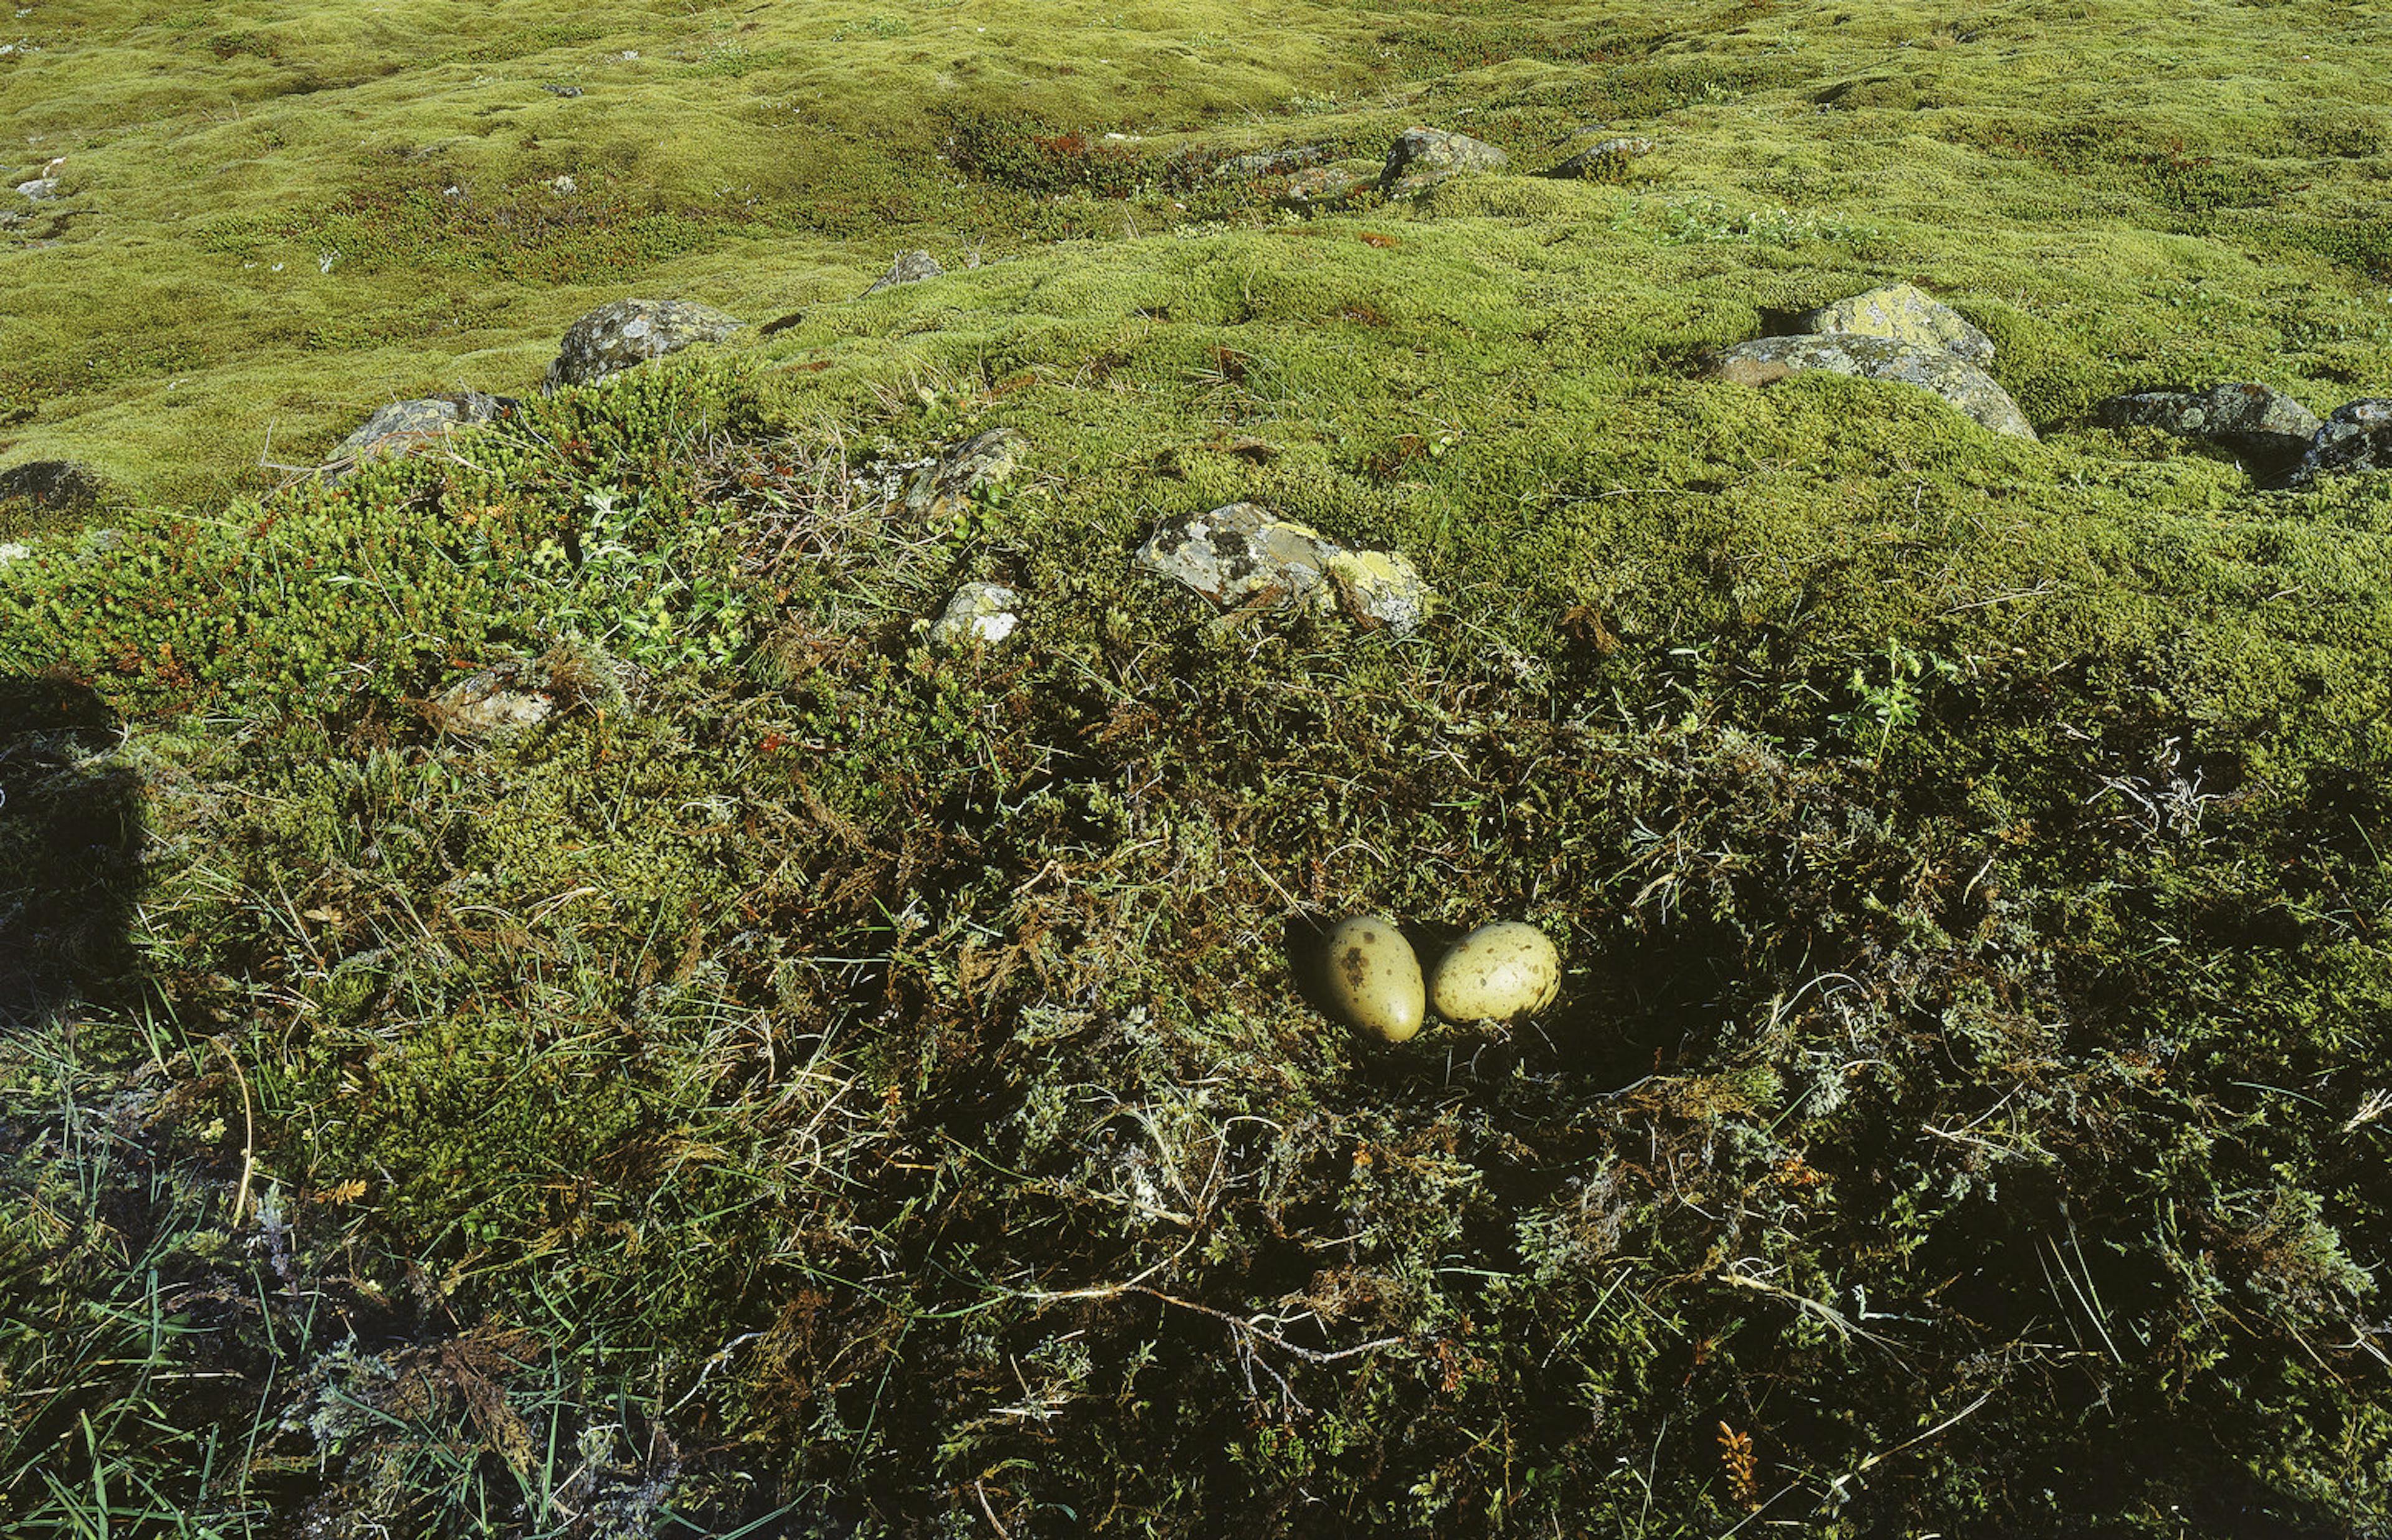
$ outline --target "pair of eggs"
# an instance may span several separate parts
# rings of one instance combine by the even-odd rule
[[[1549,1005],[1558,993],[1561,965],[1554,944],[1537,927],[1519,922],[1499,922],[1472,930],[1443,955],[1425,982],[1414,950],[1392,921],[1380,915],[1359,915],[1338,924],[1328,936],[1326,993],[1336,1011],[1355,1026],[1392,1043],[1408,1041],[1422,1029],[1428,1008],[1448,1021],[1515,1020]]]

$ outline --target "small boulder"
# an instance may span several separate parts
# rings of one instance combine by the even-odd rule
[[[76,461],[49,459],[24,462],[0,472],[0,503],[22,499],[40,511],[67,511],[89,508],[98,502],[104,495],[104,484],[89,468]]]
[[[1987,335],[1957,313],[1911,284],[1883,286],[1820,307],[1797,317],[1791,330],[1802,334],[1876,337],[1946,351],[1981,369],[1992,364],[1997,349]]]
[[[691,302],[635,300],[612,302],[583,316],[564,334],[559,356],[551,365],[543,383],[543,395],[565,387],[596,383],[646,361],[698,343],[721,342],[740,329],[744,322],[710,307]]]
[[[2346,404],[2325,419],[2294,474],[2294,485],[2308,485],[2325,475],[2392,470],[2392,398],[2366,398]]]
[[[904,497],[907,512],[939,521],[957,519],[969,511],[975,496],[1009,481],[1025,462],[1031,445],[1023,435],[1009,428],[997,428],[943,450],[935,461],[917,472]]]
[[[863,291],[865,297],[892,288],[924,281],[942,276],[945,270],[928,251],[918,249],[901,253],[895,258],[890,270]]]
[[[30,547],[20,542],[7,541],[0,543],[0,568],[4,568],[15,563],[29,558],[32,552]]]
[[[1392,147],[1380,175],[1380,188],[1391,195],[1414,195],[1458,175],[1500,170],[1508,164],[1508,155],[1499,148],[1463,135],[1415,125],[1406,130]]]
[[[1384,626],[1405,635],[1416,628],[1434,603],[1434,594],[1409,560],[1392,551],[1353,551],[1306,524],[1280,517],[1257,504],[1241,502],[1165,522],[1137,553],[1139,567],[1187,586],[1223,611],[1250,612],[1298,603],[1334,606],[1370,629]]]
[[[965,651],[977,644],[994,644],[1004,641],[1019,627],[1021,597],[1016,589],[1001,584],[976,581],[965,584],[949,602],[942,614],[930,628],[930,641],[933,645],[948,651]]]
[[[2238,454],[2284,469],[2307,452],[2322,423],[2300,402],[2267,385],[2250,382],[2220,382],[2199,390],[2173,389],[2119,395],[2101,402],[2095,415],[2105,427],[2152,427],[2175,435],[2219,445]]]
[[[1803,372],[1821,372],[1907,384],[1931,392],[1994,433],[2034,441],[2035,433],[2007,391],[1975,366],[1947,351],[1866,334],[1764,337],[1734,346],[1722,355],[1716,372],[1720,378],[1737,384],[1763,386]]]
[[[25,181],[17,185],[16,191],[29,200],[34,201],[49,201],[58,196],[58,178],[45,176]]]
[[[446,436],[453,426],[488,421],[520,408],[520,400],[469,390],[389,404],[382,408],[336,446],[328,462],[337,475],[370,459],[401,456]]]

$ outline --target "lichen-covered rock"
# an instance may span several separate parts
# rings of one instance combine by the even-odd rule
[[[1394,552],[1351,550],[1306,524],[1281,517],[1256,504],[1241,502],[1168,521],[1157,529],[1137,554],[1139,566],[1189,587],[1224,611],[1254,611],[1306,602],[1333,606],[1368,628],[1388,627],[1402,634],[1416,628],[1435,602],[1433,593],[1409,560]]]
[[[965,584],[953,597],[939,618],[929,628],[931,644],[951,651],[963,651],[976,644],[994,644],[1004,641],[1019,628],[1021,597],[1016,589],[1001,584],[977,581]]]
[[[1996,347],[1987,335],[1957,313],[1911,284],[1895,284],[1876,289],[1817,308],[1797,318],[1792,330],[1804,334],[1872,336],[1946,351],[1982,369],[1995,360]]]
[[[2104,400],[2097,409],[2097,420],[2110,427],[2138,426],[2155,428],[2178,436],[2216,444],[2243,456],[2286,468],[2308,450],[2322,424],[2316,415],[2298,401],[2267,385],[2250,382],[2221,382],[2198,390],[2178,389],[2126,395]]]
[[[1722,380],[1759,387],[1804,372],[1821,372],[1907,384],[1931,392],[1996,434],[2033,440],[2037,435],[2003,387],[1973,365],[1947,351],[1867,334],[1766,337],[1730,347],[1722,356],[1716,372]]]
[[[48,511],[84,509],[97,504],[104,495],[104,483],[86,466],[72,460],[48,459],[23,462],[0,472],[0,503],[22,499],[37,509]]]
[[[0,543],[0,568],[29,558],[32,553],[31,548],[21,542],[7,541]]]
[[[2367,398],[2346,404],[2329,416],[2319,429],[2294,473],[2295,483],[2307,485],[2324,475],[2392,470],[2392,398]]]
[[[646,361],[698,343],[719,342],[735,332],[745,323],[716,309],[692,302],[636,300],[612,302],[580,317],[563,337],[559,357],[551,365],[542,386],[545,395],[567,386],[594,384]]]
[[[58,180],[54,177],[41,177],[28,180],[17,185],[16,191],[30,201],[40,201],[51,200],[58,196]]]
[[[917,472],[904,497],[908,512],[942,521],[955,519],[968,511],[976,496],[1004,485],[1019,472],[1031,450],[1028,439],[1010,428],[997,428],[945,450],[936,461]]]
[[[466,736],[479,736],[538,724],[552,716],[559,705],[544,668],[529,660],[510,660],[478,671],[451,686],[425,704],[425,717],[436,730]]]
[[[1434,593],[1412,563],[1398,552],[1377,550],[1351,550],[1337,549],[1327,553],[1322,568],[1334,590],[1339,608],[1370,629],[1384,626],[1404,636],[1415,631],[1426,617],[1434,602]]]
[[[928,251],[918,249],[901,253],[895,258],[890,270],[864,291],[866,296],[892,288],[924,281],[942,276],[945,270]]]
[[[373,459],[400,456],[445,436],[457,424],[487,422],[519,408],[522,403],[511,397],[492,395],[470,390],[388,404],[378,410],[335,446],[329,463],[344,468]]]
[[[1393,145],[1380,175],[1380,188],[1391,195],[1408,195],[1423,191],[1457,175],[1500,170],[1508,163],[1508,155],[1499,148],[1463,135],[1420,126],[1409,127]]]

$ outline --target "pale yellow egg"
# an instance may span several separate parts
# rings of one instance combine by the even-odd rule
[[[1332,1006],[1349,1023],[1391,1043],[1406,1042],[1420,1031],[1425,1017],[1425,992],[1415,951],[1390,919],[1375,915],[1360,915],[1343,921],[1328,934],[1326,948],[1326,992]]]
[[[1499,922],[1475,929],[1454,945],[1436,964],[1430,986],[1430,1001],[1438,1016],[1455,1022],[1484,1020],[1514,1021],[1548,1006],[1558,994],[1561,974],[1559,955],[1551,939],[1538,927],[1520,922]]]

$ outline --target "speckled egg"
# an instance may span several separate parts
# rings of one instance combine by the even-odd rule
[[[1514,1020],[1548,1006],[1558,993],[1561,972],[1556,948],[1540,929],[1521,922],[1497,922],[1474,930],[1454,945],[1437,964],[1431,983],[1430,1001],[1438,1016],[1450,1021]]]
[[[1424,1021],[1425,999],[1422,974],[1415,951],[1392,921],[1379,915],[1360,915],[1343,921],[1329,933],[1326,944],[1326,991],[1333,1009],[1354,1026],[1389,1042],[1402,1042],[1418,1034]]]

